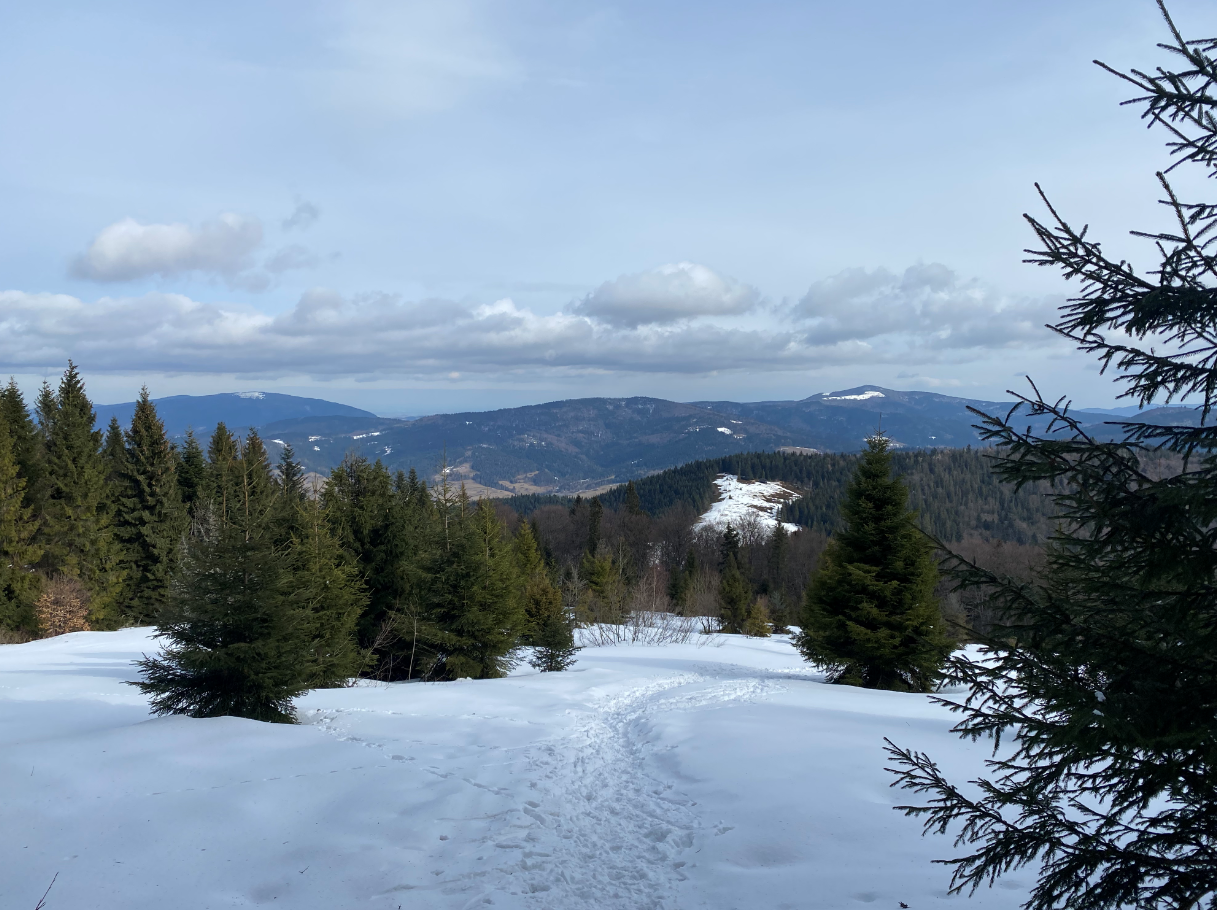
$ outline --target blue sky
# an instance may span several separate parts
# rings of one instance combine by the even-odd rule
[[[1115,388],[1039,326],[1069,290],[1053,273],[1020,264],[1038,179],[1063,211],[1148,266],[1127,229],[1162,226],[1153,173],[1168,162],[1159,136],[1143,130],[1121,84],[1089,63],[1096,56],[1120,67],[1157,65],[1164,31],[1150,0],[850,2],[447,2],[441,3],[4,3],[0,36],[0,199],[0,368],[32,387],[76,358],[97,401],[129,400],[145,382],[156,396],[258,388],[333,398],[392,415],[493,407],[586,395],[648,394],[684,400],[790,398],[867,383],[995,398],[1025,373],[1084,404],[1110,404]],[[1194,36],[1217,31],[1212,4],[1172,2],[1175,19]]]

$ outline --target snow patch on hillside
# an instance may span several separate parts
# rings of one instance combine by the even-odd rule
[[[753,523],[757,524],[768,537],[779,524],[778,513],[782,505],[793,501],[802,495],[800,491],[783,482],[741,481],[736,475],[720,474],[714,483],[718,491],[718,499],[697,521],[694,528],[713,527],[721,531],[729,524],[738,530]],[[783,523],[786,530],[792,533],[799,530],[799,525]]]
[[[238,397],[244,399],[256,399],[260,400],[265,398],[265,393],[258,391],[246,391],[244,392],[233,393]]]
[[[859,394],[835,396],[825,396],[824,400],[865,400],[873,398],[881,398],[885,397],[884,393],[876,390],[871,390]]]

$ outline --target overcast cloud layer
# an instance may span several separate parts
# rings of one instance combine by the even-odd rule
[[[269,375],[419,377],[468,373],[541,376],[601,371],[641,373],[789,372],[845,365],[963,363],[1050,340],[1030,323],[1051,316],[1053,300],[1010,301],[974,282],[961,282],[945,265],[914,266],[900,276],[883,271],[852,270],[815,284],[798,305],[764,308],[758,291],[701,265],[679,263],[608,281],[563,312],[540,315],[505,298],[482,306],[437,299],[408,301],[384,292],[351,296],[320,288],[307,291],[291,309],[272,316],[247,305],[200,302],[179,294],[159,293],[85,301],[65,294],[0,293],[0,359],[22,371],[56,368],[72,357],[92,370],[265,373]]]

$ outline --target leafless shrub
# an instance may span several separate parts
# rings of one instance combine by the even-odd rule
[[[89,607],[89,592],[80,580],[69,576],[57,575],[45,583],[42,594],[34,605],[42,638],[51,637],[69,633],[89,630],[87,619]]]
[[[33,636],[23,631],[0,628],[0,645],[11,644],[20,644],[25,643],[31,640]]]
[[[586,626],[576,630],[576,637],[580,646],[589,647],[625,644],[684,644],[693,641],[698,644],[708,643],[708,638],[702,635],[704,624],[701,617],[681,616],[673,613],[638,610],[630,613],[623,623],[599,623]]]

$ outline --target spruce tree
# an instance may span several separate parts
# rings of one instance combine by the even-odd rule
[[[742,634],[746,625],[750,606],[752,602],[752,592],[737,565],[735,556],[728,553],[725,566],[721,572],[718,595],[721,631],[732,634]]]
[[[954,890],[972,889],[1031,863],[1037,869],[1029,909],[1213,908],[1217,885],[1217,572],[1217,430],[1210,419],[1217,400],[1217,362],[1211,333],[1217,317],[1217,255],[1213,254],[1217,207],[1180,200],[1166,175],[1159,173],[1165,204],[1178,225],[1171,231],[1143,234],[1158,265],[1146,274],[1106,255],[1105,248],[1049,206],[1047,223],[1028,218],[1040,241],[1030,260],[1081,280],[1080,294],[1066,303],[1054,330],[1097,358],[1127,386],[1123,395],[1139,405],[1188,399],[1199,406],[1199,425],[1160,425],[1131,418],[1115,426],[1114,442],[1089,436],[1063,400],[1044,399],[1034,387],[1012,413],[984,418],[984,438],[1000,445],[999,476],[1015,485],[1049,483],[1062,520],[1037,581],[1022,584],[956,559],[956,584],[984,592],[1005,622],[975,657],[957,655],[952,676],[972,690],[966,701],[947,704],[962,715],[955,729],[970,740],[989,735],[1003,747],[978,785],[954,781],[925,754],[891,746],[898,782],[929,797],[929,805],[902,808],[925,817],[927,833],[954,830],[965,854],[951,860]],[[1217,40],[1186,41],[1167,16],[1172,66],[1120,75],[1134,86],[1150,125],[1165,128],[1176,165],[1194,166],[1197,178],[1217,176]],[[1157,445],[1181,457],[1182,470],[1163,473],[1155,467]],[[1027,428],[1030,415],[1050,419],[1049,432],[1039,437]]]
[[[129,431],[125,433],[116,520],[116,533],[124,547],[127,570],[124,612],[127,619],[137,624],[151,623],[167,600],[170,578],[177,562],[182,536],[186,528],[186,515],[176,474],[176,459],[146,387],[141,390]]]
[[[904,691],[930,691],[939,680],[940,671],[954,644],[947,633],[934,592],[938,576],[931,542],[916,527],[914,514],[907,509],[907,490],[902,480],[891,476],[890,441],[877,433],[869,439],[841,507],[843,526],[830,539],[806,590],[801,630],[795,643],[806,659],[827,671],[831,682]]]
[[[178,459],[175,471],[179,486],[180,497],[189,514],[194,516],[196,505],[206,494],[207,459],[192,429],[188,429],[185,441],[178,454]]]
[[[368,599],[355,562],[337,543],[327,526],[324,511],[319,501],[305,497],[289,498],[285,495],[286,505],[299,513],[288,551],[288,566],[290,574],[290,594],[296,606],[304,612],[302,620],[306,625],[308,637],[308,656],[300,671],[303,683],[310,688],[339,687],[361,672],[367,659],[358,646],[356,635],[358,621]]]
[[[293,447],[288,443],[283,447],[278,465],[278,482],[284,496],[290,501],[299,502],[306,498],[306,492],[304,484],[304,470],[301,464],[296,460]]]
[[[238,440],[230,433],[223,422],[219,422],[215,428],[209,442],[207,456],[207,468],[205,480],[206,498],[210,500],[212,511],[223,520],[229,519],[240,501],[240,452]]]
[[[318,614],[343,613],[341,604],[331,612],[318,588],[337,578],[279,540],[281,528],[270,466],[260,441],[254,433],[239,446],[221,426],[213,437],[211,470],[216,497],[198,512],[179,570],[174,576],[168,604],[159,612],[157,637],[167,640],[160,656],[139,662],[144,679],[137,684],[150,699],[154,713],[203,717],[232,715],[273,722],[293,722],[292,700],[320,678],[328,678],[332,670],[328,646],[318,640],[318,631],[334,622],[319,621]]]
[[[124,483],[127,470],[127,455],[123,430],[116,416],[112,416],[107,426],[102,445],[102,456],[106,466],[106,482],[111,485],[111,493],[112,501],[116,502],[122,495],[116,488]]]
[[[633,515],[640,515],[644,514],[640,498],[633,480],[629,480],[627,484],[625,495],[625,507],[628,514]]]
[[[121,551],[113,536],[111,494],[106,482],[108,466],[101,453],[102,433],[93,429],[95,415],[76,367],[70,360],[57,392],[51,395],[46,384],[39,399],[39,416],[46,453],[46,504],[38,541],[43,549],[40,565],[48,575],[59,573],[81,579],[91,596],[89,621],[93,628],[115,627],[121,618],[117,601],[122,585]]]
[[[491,678],[504,675],[514,664],[513,653],[526,626],[512,554],[503,539],[503,529],[490,504],[484,500],[471,508],[463,493],[446,507],[452,512],[444,523],[442,537],[428,567],[427,612],[435,627],[435,646],[439,655],[435,673],[441,678]]]
[[[589,505],[588,535],[586,549],[587,554],[594,558],[597,554],[601,538],[601,528],[603,516],[603,506],[598,497],[593,497]]]
[[[37,526],[31,507],[25,504],[25,482],[20,473],[19,466],[10,435],[7,415],[0,411],[0,628],[33,634],[38,630],[34,607],[39,585],[33,570],[41,551],[32,543]]]
[[[45,489],[45,454],[39,429],[29,412],[22,394],[14,379],[10,379],[9,383],[0,393],[0,421],[7,425],[14,458],[24,485],[24,504],[32,509],[35,516],[41,515],[43,508],[43,496]]]
[[[527,622],[524,642],[533,646],[534,652],[529,662],[535,668],[544,672],[563,671],[574,663],[574,656],[579,649],[575,644],[573,621],[563,605],[560,592],[550,579],[531,527],[524,522],[515,536],[514,549],[517,576],[520,580],[524,610]]]
[[[308,687],[312,660],[311,619],[298,602],[282,553],[275,552],[268,528],[252,514],[236,513],[228,520],[209,513],[200,517],[188,542],[180,571],[175,575],[168,604],[159,615],[157,637],[165,641],[161,654],[138,662],[144,679],[136,684],[149,698],[154,712],[160,714],[184,714],[195,717],[238,716],[264,721],[294,722],[293,699]]]
[[[322,492],[322,501],[336,540],[357,562],[370,599],[359,620],[359,641],[364,648],[376,647],[380,676],[397,679],[397,673],[411,673],[409,654],[402,661],[398,646],[404,646],[418,657],[414,624],[419,616],[413,614],[408,645],[394,638],[394,628],[404,609],[417,614],[417,584],[422,564],[428,558],[432,533],[429,496],[414,472],[398,486],[381,462],[370,463],[363,457],[348,456],[330,475]]]

